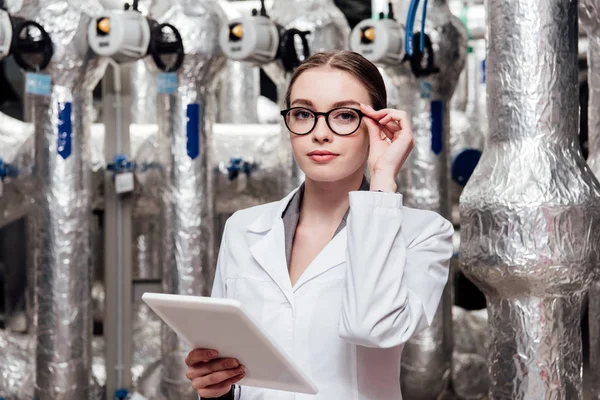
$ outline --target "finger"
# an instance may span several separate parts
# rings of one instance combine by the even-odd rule
[[[407,134],[402,135],[390,145],[389,151],[394,158],[400,161],[399,168],[404,164],[410,153],[414,147],[414,139],[411,134]]]
[[[200,362],[205,362],[213,359],[219,356],[217,350],[205,349],[193,349],[187,356],[185,362],[189,366],[194,365]]]
[[[239,361],[235,359],[231,358],[224,358],[222,359],[214,360],[207,362],[199,363],[195,365],[188,367],[188,371],[186,373],[186,377],[191,380],[200,377],[208,375],[215,372],[223,370],[227,370],[235,368],[239,366]]]
[[[243,366],[238,366],[237,368],[233,369],[219,371],[211,373],[211,374],[196,378],[192,382],[192,387],[197,390],[204,389],[208,388],[208,387],[220,384],[227,380],[246,372]]]
[[[231,385],[235,384],[245,377],[245,372],[228,379],[224,381],[219,384],[208,387],[203,389],[197,390],[199,396],[209,398],[220,397],[228,393],[231,389]]]
[[[378,120],[384,117],[390,109],[374,110],[371,106],[363,104],[361,104],[360,107],[361,111],[366,115],[376,120]]]
[[[400,131],[401,130],[398,130],[394,131],[392,127],[391,129],[390,127],[385,125],[381,125],[381,130],[385,135],[386,137],[392,141],[397,137]]]
[[[367,126],[369,136],[371,144],[378,142],[376,141],[381,141],[381,132],[380,125],[374,120],[368,117],[364,119],[364,120]]]

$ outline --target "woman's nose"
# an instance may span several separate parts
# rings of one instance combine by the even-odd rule
[[[324,116],[319,116],[315,127],[312,132],[313,142],[330,142],[333,138],[333,133],[327,124],[326,120]]]

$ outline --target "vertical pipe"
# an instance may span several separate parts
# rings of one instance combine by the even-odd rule
[[[33,120],[35,128],[35,155],[37,190],[35,194],[35,209],[33,213],[34,233],[31,249],[34,253],[35,283],[35,299],[37,326],[36,371],[36,394],[39,399],[61,399],[87,398],[89,381],[91,331],[90,308],[90,259],[89,220],[91,212],[90,193],[90,169],[87,162],[88,121],[84,121],[84,104],[91,100],[90,95],[83,90],[54,85],[50,97],[33,99]]]
[[[490,399],[582,399],[582,347],[579,319],[582,296],[591,284],[600,261],[600,185],[584,162],[578,142],[577,2],[570,0],[488,0],[487,92],[488,96],[489,136],[482,158],[461,196],[461,268],[487,295],[490,337],[489,365],[491,380]]]
[[[257,106],[257,102],[260,95],[260,84],[259,69],[255,66],[243,62],[228,60],[225,69],[221,75],[219,97],[218,122],[223,123],[254,124],[258,122]]]
[[[404,78],[398,81],[402,102],[401,107],[411,114],[415,147],[398,176],[398,187],[402,191],[406,206],[434,211],[451,220],[450,183],[450,103],[459,77],[465,66],[467,43],[467,35],[463,24],[450,12],[445,0],[428,1],[425,33],[431,39],[434,52],[435,64],[440,70],[430,75],[415,77],[408,67]],[[408,341],[404,346],[400,378],[403,395],[410,400],[435,400],[447,388],[451,377],[452,349],[452,280],[450,280],[445,291],[438,311],[430,327]],[[394,5],[396,17],[400,21],[406,21],[409,0],[395,0]],[[414,23],[417,28],[421,23]]]
[[[215,95],[215,83],[219,72],[225,65],[225,60],[218,48],[217,35],[225,19],[217,3],[209,0],[198,3],[185,0],[158,3],[150,11],[159,22],[167,21],[177,27],[184,41],[185,55],[184,63],[177,73],[178,84],[176,93],[159,93],[157,100],[158,108],[159,146],[170,150],[170,156],[164,167],[166,186],[162,192],[164,234],[162,251],[163,283],[165,293],[192,295],[210,295],[216,264],[214,253],[215,236],[213,206],[213,182],[208,169],[210,153],[208,147],[212,124],[216,118]],[[198,399],[185,377],[185,355],[190,349],[164,324],[161,335],[163,363],[161,390],[162,395],[169,399]]]
[[[86,31],[92,15],[101,9],[95,1],[34,0],[23,3],[16,15],[39,22],[51,36],[55,54],[46,69],[39,72],[49,76],[51,82],[45,94],[27,94],[25,102],[27,109],[25,113],[34,125],[34,158],[35,204],[31,217],[32,236],[31,246],[34,282],[34,321],[36,332],[35,369],[35,397],[42,400],[86,399],[89,393],[90,355],[91,351],[90,284],[92,274],[90,232],[91,202],[91,170],[89,150],[91,91],[103,75],[105,64],[88,57]]]

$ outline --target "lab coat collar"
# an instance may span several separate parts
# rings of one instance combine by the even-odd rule
[[[296,192],[301,188],[297,187],[291,192],[281,200],[278,202],[277,207],[268,207],[266,211],[262,213],[259,217],[246,227],[247,230],[253,233],[264,233],[272,229],[276,225],[277,221],[281,219],[281,216]]]
[[[316,257],[292,287],[285,252],[285,233],[282,215],[295,193],[299,190],[299,186],[281,200],[275,207],[270,207],[246,228],[250,234],[264,235],[250,247],[250,252],[258,263],[278,286],[285,296],[290,304],[294,308],[294,298],[293,293],[305,284],[346,261],[346,228],[342,229],[326,246]]]

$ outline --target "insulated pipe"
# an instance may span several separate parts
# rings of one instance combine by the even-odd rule
[[[467,43],[466,31],[460,20],[451,13],[445,0],[433,0],[428,2],[425,30],[425,34],[430,38],[434,52],[435,65],[440,71],[427,75],[405,77],[398,87],[400,93],[405,99],[402,106],[411,116],[415,146],[398,176],[398,188],[403,192],[405,206],[435,211],[450,220],[451,205],[449,189],[450,175],[450,102],[460,75],[465,66]],[[403,350],[400,380],[404,397],[413,400],[435,400],[448,386],[451,376],[452,354],[452,281],[447,287],[436,315],[430,327],[407,342]],[[396,17],[401,21],[406,21],[409,0],[395,0],[394,5]],[[421,26],[418,21],[414,27]]]
[[[34,186],[30,177],[33,163],[33,124],[22,122],[0,112],[0,228],[11,223],[25,215],[30,201],[30,196]]]
[[[481,126],[485,123],[480,118],[480,97],[486,94],[480,92],[480,82],[482,78],[481,72],[477,58],[477,54],[473,51],[473,47],[469,46],[467,57],[467,67],[463,76],[467,77],[467,102],[464,112],[454,109],[451,112],[450,149],[450,171],[451,175],[450,190],[452,210],[452,221],[455,225],[459,225],[459,198],[462,191],[473,171],[479,159],[484,146],[484,131]]]
[[[597,1],[583,0],[580,4],[580,20],[588,36],[588,86],[589,90],[588,111],[588,138],[589,150],[587,163],[597,178],[600,179],[600,5]],[[594,399],[600,399],[600,322],[598,317],[600,313],[600,280],[596,279],[588,293],[588,301],[590,356],[591,391]],[[600,226],[595,228],[600,231]]]
[[[578,138],[577,2],[565,0],[488,0],[487,92],[488,96],[489,136],[482,158],[461,196],[461,269],[486,295],[489,319],[489,365],[491,381],[490,399],[582,399],[582,349],[580,325],[580,309],[583,295],[594,279],[600,260],[600,184],[582,158]]]
[[[218,34],[226,19],[216,1],[171,0],[153,2],[149,14],[159,22],[168,22],[176,27],[182,36],[185,53],[183,65],[177,72],[177,89],[172,93],[159,93],[158,100],[159,147],[170,150],[170,157],[163,166],[166,182],[162,195],[164,232],[162,249],[163,283],[165,293],[209,296],[212,286],[216,262],[214,255],[215,232],[213,217],[213,183],[208,168],[210,164],[207,145],[211,136],[211,127],[216,117],[215,96],[215,84],[218,73],[226,64],[218,45]],[[163,362],[161,393],[168,399],[197,399],[197,395],[186,380],[184,359],[190,348],[178,339],[175,333],[164,325],[161,333]]]
[[[89,57],[86,31],[93,15],[101,11],[99,4],[94,1],[54,0],[34,0],[24,2],[17,15],[41,23],[52,39],[54,54],[46,69],[39,72],[52,79],[48,85],[36,85],[33,95],[30,84],[26,99],[34,128],[34,154],[35,204],[31,218],[32,230],[31,248],[35,280],[34,311],[34,322],[36,326],[35,389],[37,399],[67,400],[88,398],[90,393],[91,333],[90,287],[92,271],[90,233],[91,199],[91,169],[89,153],[90,118],[92,90],[104,74],[106,63]]]
[[[255,66],[242,62],[232,60],[228,60],[220,81],[218,119],[218,123],[241,124],[253,124],[258,123],[257,103],[260,96],[260,70]]]

